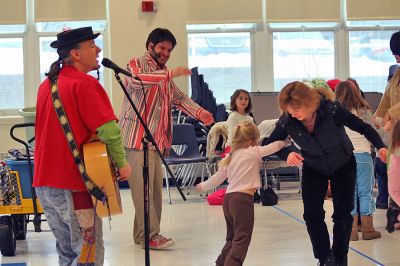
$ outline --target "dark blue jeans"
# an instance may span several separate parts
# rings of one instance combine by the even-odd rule
[[[377,157],[375,160],[375,171],[377,180],[378,188],[378,195],[376,201],[376,205],[388,207],[388,198],[389,197],[388,190],[388,182],[387,169],[387,165],[384,163]]]

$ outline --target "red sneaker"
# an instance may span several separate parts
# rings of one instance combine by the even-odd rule
[[[156,234],[151,237],[149,241],[149,248],[155,250],[163,250],[168,248],[174,245],[174,241],[170,238],[167,238],[160,234]],[[144,244],[145,243],[141,244],[141,247],[144,248]]]

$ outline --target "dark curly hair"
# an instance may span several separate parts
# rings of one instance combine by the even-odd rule
[[[252,109],[252,103],[250,94],[247,90],[241,89],[237,89],[230,98],[230,110],[233,111],[237,111],[236,100],[239,97],[240,93],[244,93],[248,96],[249,100],[248,106],[246,107],[245,112],[246,113],[250,113]]]
[[[172,43],[172,49],[174,48],[176,44],[177,44],[176,39],[172,33],[167,29],[160,28],[156,28],[150,33],[146,42],[146,48],[148,51],[148,46],[150,42],[153,43],[154,46],[159,43],[164,41],[168,41]]]

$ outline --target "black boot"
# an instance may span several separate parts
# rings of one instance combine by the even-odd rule
[[[318,264],[316,265],[321,266],[335,266],[337,265],[335,261],[335,258],[333,254],[331,254],[328,258],[324,259],[320,259]]]
[[[337,259],[339,258],[334,259],[336,260],[336,264],[334,265],[339,266],[348,266],[347,259],[347,257],[343,259]]]
[[[395,230],[395,224],[399,222],[397,218],[400,213],[400,211],[394,208],[390,207],[389,207],[387,211],[387,223],[386,230],[390,233],[394,232]]]

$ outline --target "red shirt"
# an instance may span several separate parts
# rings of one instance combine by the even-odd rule
[[[35,149],[34,178],[33,187],[46,186],[65,189],[78,190],[87,190],[75,164],[65,136],[53,106],[50,90],[50,82],[47,78],[39,87],[36,110],[35,133]],[[117,120],[108,97],[104,89],[98,81],[93,77],[76,69],[74,66],[64,66],[61,71],[58,78],[58,89],[61,100],[79,149],[82,155],[83,144],[86,143],[95,132],[98,127],[112,120]]]

